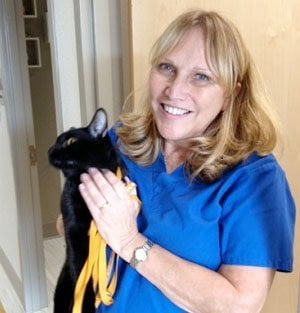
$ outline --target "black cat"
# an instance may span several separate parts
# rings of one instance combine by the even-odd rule
[[[62,170],[66,179],[61,199],[61,210],[63,217],[65,233],[66,249],[66,259],[58,280],[54,297],[54,313],[67,313],[72,312],[74,292],[76,281],[85,262],[88,254],[88,231],[92,217],[78,190],[78,186],[80,182],[80,174],[87,172],[88,168],[93,167],[100,169],[105,168],[115,172],[117,167],[121,166],[121,162],[116,153],[107,134],[107,118],[104,109],[98,109],[88,127],[72,129],[62,134],[58,137],[56,143],[48,150],[49,162],[55,167]],[[96,302],[91,280],[85,294],[82,311],[84,313],[90,313],[95,312],[94,302]]]

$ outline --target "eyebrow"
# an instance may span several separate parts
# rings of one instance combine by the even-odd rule
[[[208,68],[204,68],[200,66],[194,66],[192,70],[196,71],[205,72],[211,75],[213,75],[212,71]],[[160,61],[159,63],[164,62],[169,63],[174,66],[177,67],[175,63],[170,59],[165,57],[163,57]]]

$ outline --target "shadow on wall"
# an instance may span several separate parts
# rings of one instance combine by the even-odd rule
[[[3,87],[1,79],[1,66],[0,68],[0,99],[3,98]]]

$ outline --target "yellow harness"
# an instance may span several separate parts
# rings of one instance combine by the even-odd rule
[[[93,287],[96,295],[95,302],[95,309],[99,306],[101,302],[106,305],[111,305],[113,302],[113,296],[116,289],[118,272],[118,263],[119,257],[112,251],[108,262],[107,264],[106,251],[106,243],[99,233],[95,224],[92,220],[89,231],[89,254],[76,283],[74,294],[74,303],[72,313],[82,313],[82,307],[85,291],[91,277],[93,281]],[[126,187],[131,196],[138,204],[140,209],[140,201],[136,194],[131,193],[135,189],[133,183],[127,183]],[[116,174],[119,179],[122,177],[120,168],[118,168]]]

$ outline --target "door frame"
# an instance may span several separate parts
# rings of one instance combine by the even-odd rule
[[[42,235],[38,177],[36,165],[30,167],[29,146],[31,145],[35,146],[30,90],[25,41],[25,33],[24,28],[22,2],[18,0],[2,0],[0,3],[0,28],[2,45],[1,50],[2,63],[3,99],[7,114],[7,123],[10,136],[10,143],[14,173],[14,179],[17,197],[16,201],[17,207],[21,272],[21,286],[12,286],[20,289],[17,293],[26,312],[32,312],[46,306],[48,302],[47,294]]]

